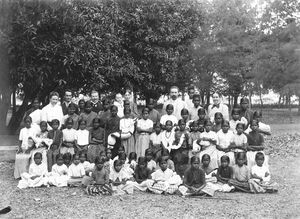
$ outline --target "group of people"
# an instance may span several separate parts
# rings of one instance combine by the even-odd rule
[[[20,179],[18,188],[46,186],[84,186],[88,195],[107,195],[132,193],[136,190],[158,193],[177,193],[185,196],[192,195],[204,195],[213,196],[215,191],[227,192],[238,191],[254,193],[277,192],[277,184],[271,182],[268,160],[268,156],[264,152],[264,135],[271,135],[270,126],[261,122],[262,112],[252,112],[249,108],[249,102],[247,98],[241,98],[240,105],[234,106],[229,117],[229,111],[227,106],[221,102],[221,95],[213,93],[213,103],[205,109],[201,104],[201,98],[199,94],[195,94],[193,86],[189,88],[189,97],[184,102],[179,96],[179,89],[175,86],[170,88],[170,99],[165,102],[161,113],[155,109],[155,103],[154,99],[149,99],[140,115],[136,105],[132,100],[131,91],[127,90],[123,96],[117,93],[114,100],[104,98],[100,103],[98,91],[91,91],[91,100],[79,100],[78,105],[72,102],[72,91],[65,91],[64,99],[60,104],[58,93],[52,92],[49,97],[50,103],[41,109],[38,99],[33,101],[33,107],[24,115],[24,125],[19,134],[20,146],[16,156],[14,175],[16,179]]]

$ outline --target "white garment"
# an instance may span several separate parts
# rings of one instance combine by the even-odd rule
[[[19,134],[19,141],[23,141],[22,142],[21,146],[22,150],[27,150],[29,146],[28,143],[28,138],[31,137],[34,141],[36,136],[37,132],[36,134],[36,129],[32,127],[31,128],[27,128],[25,127],[23,128],[22,128]]]
[[[189,96],[186,96],[185,100],[184,101],[186,105],[187,110],[188,108],[188,110],[190,114],[191,110],[194,106],[193,99],[190,99]]]
[[[207,132],[205,131],[201,133],[200,134],[200,138],[208,138],[213,141],[216,141],[216,143],[217,145],[218,143],[218,138],[217,133],[213,132],[215,131],[211,131]],[[200,142],[200,146],[202,146],[202,150],[212,145],[215,145],[215,144],[213,144],[209,141],[207,141],[201,140]]]
[[[215,113],[219,112],[222,113],[223,117],[225,120],[229,120],[229,111],[227,105],[220,103],[219,108],[215,107],[213,107],[212,103],[210,106],[209,104],[208,111],[208,115],[211,121],[213,122],[214,120]]]
[[[198,110],[202,108],[203,107],[199,106],[197,108],[193,105],[190,109],[187,110],[189,110],[190,120],[198,120],[199,118],[198,114]]]
[[[66,187],[67,185],[68,179],[69,181],[69,176],[67,175],[68,171],[68,167],[64,164],[60,166],[59,166],[56,164],[55,163],[52,167],[52,171],[53,172],[49,173],[48,180],[49,185],[51,185],[59,187]]]
[[[144,130],[147,129],[153,128],[153,121],[149,119],[145,120],[143,119],[139,119],[137,122],[137,127]]]
[[[185,108],[187,108],[185,102],[179,98],[175,99],[177,100],[170,99],[164,103],[163,108],[163,113],[166,114],[166,107],[168,104],[172,104],[174,108],[173,116],[174,115],[175,115],[177,119],[177,120],[181,119],[181,110]]]
[[[52,168],[51,172],[56,173],[61,176],[63,175],[67,175],[68,173],[68,167],[64,164],[60,165],[60,166],[56,164],[55,163],[52,167]]]
[[[122,118],[120,121],[120,131],[121,129],[122,133],[126,133],[130,132],[132,135],[134,131],[134,120],[131,118]]]
[[[247,139],[246,135],[242,133],[241,135],[235,134],[234,133],[233,140],[233,144],[234,142],[236,146],[242,146],[242,145],[247,143]],[[244,151],[240,149],[236,149],[233,151],[238,152],[242,152]]]
[[[153,145],[156,145],[161,144],[162,140],[162,133],[159,133],[157,136],[156,132],[152,132],[154,133],[151,133],[150,137],[150,141],[152,141]]]
[[[71,177],[81,177],[85,176],[85,172],[84,167],[80,162],[78,165],[76,165],[73,163],[69,166],[68,171],[68,176]]]
[[[72,128],[70,129],[64,129],[62,130],[63,134],[63,141],[69,142],[73,142],[75,141],[76,131],[76,130]]]
[[[84,145],[88,145],[89,143],[89,131],[85,129],[86,130],[82,130],[78,129],[80,130],[76,130],[75,139],[76,140],[78,145],[82,146]]]
[[[161,133],[161,142],[164,147],[165,148],[167,149],[171,147],[173,144],[175,140],[175,132],[173,128],[171,131],[172,132],[167,132],[166,130]]]
[[[83,166],[85,171],[93,170],[93,169],[95,165],[94,163],[91,163],[87,161],[83,161],[85,162],[81,163]]]
[[[230,130],[229,129],[227,133],[222,132],[224,131],[223,130],[219,130],[217,133],[218,139],[218,145],[222,148],[224,149],[229,147],[228,146],[233,142],[234,133]]]
[[[32,176],[43,176],[47,174],[48,173],[47,168],[47,166],[42,163],[39,165],[35,164],[37,163],[32,163],[29,168],[29,174]]]
[[[241,119],[239,120],[234,121],[232,118],[229,122],[230,128],[230,130],[234,133],[236,133],[236,126],[238,123],[242,123],[245,124],[245,128],[248,122],[246,118],[245,117],[241,117]]]
[[[121,103],[120,103],[116,101],[114,101],[113,105],[117,106],[118,110],[117,114],[120,118],[124,117],[124,106],[123,102]]]
[[[160,123],[163,125],[165,125],[168,120],[172,121],[174,127],[176,124],[177,126],[178,120],[175,115],[171,114],[173,115],[171,115],[166,114],[162,116],[160,120]]]
[[[58,119],[60,123],[60,127],[62,125],[63,121],[63,117],[64,117],[61,105],[59,104],[54,105],[54,107],[50,102],[49,104],[45,106],[42,110],[41,117],[42,117],[42,121],[45,121],[50,122],[54,119]],[[49,128],[53,129],[51,128],[48,124],[48,128]]]
[[[265,124],[261,122],[259,122],[258,125],[259,129],[265,132],[271,133],[271,129],[270,125]],[[246,134],[248,134],[252,131],[249,125],[248,127],[245,131]]]
[[[271,177],[270,174],[270,173],[269,169],[267,165],[263,165],[260,167],[256,165],[253,165],[251,169],[251,173],[252,175],[256,174],[257,176],[262,178],[263,180],[263,182],[269,182]],[[268,173],[268,175],[266,178],[265,174]],[[259,181],[258,179],[254,179],[254,180]]]

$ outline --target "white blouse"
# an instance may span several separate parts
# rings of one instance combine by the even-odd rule
[[[121,129],[122,133],[126,133],[130,132],[132,135],[134,131],[134,120],[131,118],[122,118],[120,121],[120,131]]]
[[[89,131],[85,129],[86,130],[79,130],[81,129],[77,130],[76,129],[75,140],[77,140],[77,144],[81,146],[86,145],[90,144],[89,143]]]

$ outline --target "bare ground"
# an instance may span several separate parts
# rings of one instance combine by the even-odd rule
[[[18,182],[13,179],[13,164],[5,162],[0,163],[0,194],[2,195],[0,199],[0,208],[8,205],[12,205],[12,211],[2,218],[100,218],[198,218],[296,218],[300,217],[300,164],[299,153],[300,135],[283,134],[284,132],[266,140],[268,149],[271,154],[270,163],[272,179],[280,184],[279,191],[277,194],[257,194],[231,193],[227,194],[221,193],[216,193],[214,199],[184,198],[173,195],[158,195],[136,192],[132,195],[117,196],[109,197],[90,197],[85,195],[84,191],[78,188],[43,188],[20,190],[16,188]],[[294,133],[294,128],[292,125],[288,133]]]

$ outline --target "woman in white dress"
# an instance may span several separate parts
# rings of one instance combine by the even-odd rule
[[[222,113],[224,120],[228,120],[229,122],[229,111],[227,105],[221,103],[222,95],[216,92],[212,95],[213,100],[213,104],[209,105],[208,110],[208,115],[212,123],[214,121],[214,117],[216,112],[218,112]]]

